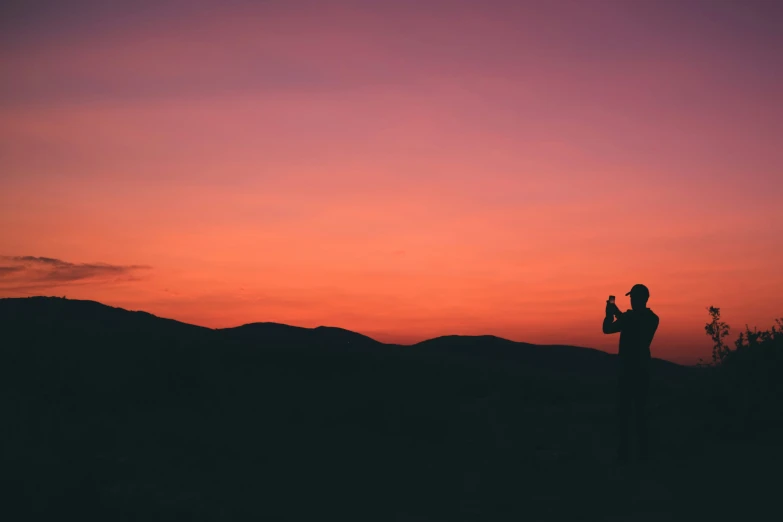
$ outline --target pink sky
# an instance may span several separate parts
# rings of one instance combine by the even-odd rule
[[[392,342],[413,342],[442,334],[492,334],[526,342],[579,344],[615,351],[618,337],[600,334],[605,296],[615,294],[622,309],[630,305],[624,294],[638,281],[651,288],[650,307],[662,318],[653,355],[689,364],[710,356],[710,343],[703,330],[709,305],[719,306],[730,325],[767,327],[783,314],[783,213],[779,198],[783,156],[783,42],[780,12],[772,2],[289,2],[133,2],[122,8],[89,1],[9,12],[0,28],[0,257],[0,296],[57,295],[94,300],[216,328],[257,321],[340,326]],[[22,260],[22,255],[55,258],[63,263]]]

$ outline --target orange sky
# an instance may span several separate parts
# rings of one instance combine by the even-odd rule
[[[87,1],[36,9],[20,5],[3,17],[0,75],[0,296],[67,295],[216,327],[259,321],[341,326],[392,342],[413,342],[441,334],[492,334],[527,342],[580,344],[616,351],[617,337],[600,334],[605,296],[615,294],[622,309],[630,305],[624,294],[638,281],[651,288],[650,306],[662,319],[653,355],[689,364],[710,354],[703,328],[708,305],[720,306],[729,324],[767,327],[783,314],[783,214],[779,198],[783,156],[783,39],[775,3],[691,2],[299,2],[132,2],[126,7]],[[60,262],[27,259],[23,256],[54,258]]]

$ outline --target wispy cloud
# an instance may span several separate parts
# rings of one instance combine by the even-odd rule
[[[137,272],[149,269],[149,266],[139,265],[116,265],[105,263],[74,263],[54,258],[30,256],[0,256],[0,290],[32,290],[71,284],[105,283],[109,282],[130,281],[139,279]]]
[[[24,267],[16,266],[0,266],[0,278],[1,278],[8,275],[16,273],[24,270]]]

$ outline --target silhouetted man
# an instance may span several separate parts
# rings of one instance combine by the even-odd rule
[[[619,376],[617,402],[619,427],[619,458],[624,461],[629,458],[629,438],[633,419],[637,439],[639,455],[643,458],[648,454],[648,441],[646,411],[651,356],[650,346],[659,323],[659,317],[646,307],[650,292],[643,284],[636,284],[626,295],[630,295],[632,308],[622,313],[614,302],[607,301],[606,314],[603,324],[603,333],[608,334],[620,332],[619,347]]]

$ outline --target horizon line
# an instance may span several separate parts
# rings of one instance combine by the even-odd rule
[[[383,345],[390,346],[412,347],[430,341],[450,337],[475,338],[490,337],[516,344],[541,347],[567,347],[600,352],[611,356],[617,354],[596,348],[569,344],[540,344],[523,341],[517,341],[493,334],[477,334],[473,335],[457,334],[446,334],[424,339],[411,344],[391,343],[380,341],[364,333],[337,326],[321,325],[313,327],[302,326],[272,321],[256,321],[223,328],[214,328],[187,322],[172,318],[159,316],[144,310],[135,310],[106,304],[102,302],[90,299],[70,299],[65,296],[32,295],[20,297],[0,297],[0,300],[47,299],[53,299],[69,301],[95,303],[102,306],[134,313],[143,313],[159,319],[176,322],[185,325],[213,331],[229,330],[259,324],[275,325],[306,330],[314,330],[320,328],[326,328],[337,329],[362,336]],[[656,359],[680,366],[687,367],[695,367],[699,365],[688,365],[657,357],[651,359]]]

